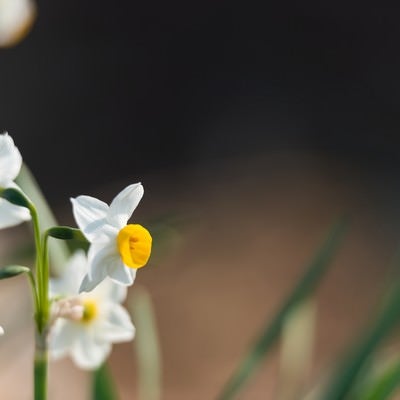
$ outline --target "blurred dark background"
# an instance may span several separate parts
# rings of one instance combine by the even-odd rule
[[[159,252],[136,281],[148,289],[154,301],[163,354],[165,400],[214,398],[255,336],[296,281],[333,220],[345,211],[352,215],[352,226],[343,250],[319,294],[321,310],[317,335],[314,375],[319,377],[352,339],[361,323],[371,318],[371,311],[385,282],[387,266],[399,245],[400,231],[400,51],[400,9],[357,2],[298,2],[172,1],[38,0],[38,16],[31,32],[18,46],[0,50],[0,129],[9,131],[47,196],[62,222],[71,223],[69,197],[87,193],[108,201],[127,183],[143,180],[146,193],[138,218],[178,214],[161,252],[156,230],[152,230]],[[19,351],[25,370],[14,355],[28,343],[24,336],[17,345],[0,347],[13,352],[13,364],[0,367],[0,387],[30,391],[30,385],[20,385],[21,376],[31,377],[30,351]],[[243,398],[254,400],[272,398],[279,370],[265,370]],[[125,385],[125,399],[131,399],[135,382],[128,351],[116,346],[115,365]],[[9,250],[18,237],[7,230],[1,240],[0,253]],[[72,397],[65,389],[66,375],[63,370],[53,382],[63,393],[52,398]],[[4,307],[1,311],[1,324],[8,330]],[[74,376],[70,375],[71,390],[77,385]],[[12,318],[20,314],[11,308]]]
[[[226,157],[290,151],[305,151],[328,155],[380,174],[397,173],[399,169],[400,121],[400,42],[399,10],[377,5],[369,8],[356,3],[321,2],[234,2],[222,1],[162,2],[54,0],[38,2],[38,17],[30,35],[16,47],[0,50],[0,128],[10,132],[43,187],[58,190],[45,190],[50,199],[76,194],[88,187],[120,176],[131,176],[138,180],[143,173],[174,167],[188,168]]]

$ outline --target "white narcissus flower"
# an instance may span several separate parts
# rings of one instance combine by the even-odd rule
[[[32,26],[36,16],[36,7],[33,0],[0,0],[0,47],[6,47],[15,45],[21,40],[22,40],[29,31]]]
[[[137,269],[146,265],[151,253],[152,238],[147,229],[137,224],[126,224],[143,196],[143,187],[139,182],[128,186],[115,197],[109,206],[105,203],[95,198],[88,196],[82,196],[72,199],[73,213],[78,226],[91,244],[88,255],[89,263],[89,270],[82,283],[80,291],[89,291],[96,287],[107,276],[119,284],[127,286],[132,284],[135,278]]]
[[[9,188],[16,188],[21,190],[13,181],[19,174],[22,164],[22,157],[12,138],[6,133],[0,135],[0,188],[4,189]],[[10,203],[4,199],[0,199],[0,229],[17,225],[30,219],[30,214],[28,209]]]
[[[117,284],[108,279],[99,284],[92,292],[79,294],[79,286],[87,270],[87,258],[83,251],[78,251],[71,258],[65,268],[63,276],[58,279],[51,279],[50,284],[50,298],[55,299],[52,305],[51,319],[53,323],[50,330],[49,339],[49,350],[51,358],[56,359],[69,355],[78,366],[84,369],[93,369],[99,367],[109,355],[113,343],[129,341],[133,339],[135,330],[128,313],[121,305],[127,295],[127,288]]]

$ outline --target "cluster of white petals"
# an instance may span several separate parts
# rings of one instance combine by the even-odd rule
[[[128,186],[117,195],[110,205],[90,196],[82,196],[72,199],[73,213],[79,228],[90,243],[88,256],[82,251],[76,252],[65,266],[63,275],[56,279],[50,280],[51,313],[49,325],[49,349],[51,357],[55,359],[69,355],[80,368],[93,369],[103,363],[110,352],[113,343],[128,341],[133,339],[135,330],[128,313],[121,305],[127,294],[127,287],[133,283],[136,275],[136,270],[146,265],[151,253],[152,238],[147,229],[137,224],[127,224],[143,195],[143,187],[139,182]],[[22,156],[8,133],[0,134],[0,190],[14,188],[22,191],[14,182],[20,171],[22,164]],[[28,209],[11,204],[7,200],[0,198],[0,229],[16,225],[31,218]],[[6,0],[0,0],[0,15],[2,3]],[[4,331],[0,326],[0,336]],[[1,32],[1,14],[0,16],[0,34]]]
[[[21,190],[14,182],[20,171],[22,164],[22,157],[12,138],[6,132],[0,135],[0,189],[15,188]],[[30,213],[26,208],[14,205],[8,202],[7,200],[0,198],[0,229],[11,227],[19,224],[30,219]],[[0,0],[0,43],[1,41],[1,18],[3,18],[1,12],[2,0]],[[0,325],[0,336],[4,334],[4,330]]]
[[[6,133],[0,135],[0,189],[13,188],[21,190],[14,182],[20,171],[22,164],[22,157],[12,138]],[[0,199],[0,229],[1,229],[17,225],[30,219],[30,214],[28,209],[10,203],[4,199]]]
[[[125,300],[127,291],[126,287],[116,284],[109,279],[105,280],[89,293],[79,293],[79,288],[82,280],[87,271],[87,258],[83,251],[78,251],[71,258],[65,268],[63,275],[59,278],[50,280],[50,297],[54,299],[52,307],[52,315],[53,325],[50,331],[49,340],[50,355],[54,359],[69,355],[78,366],[84,369],[92,369],[101,365],[111,351],[112,343],[128,341],[133,339],[135,330],[128,313],[120,304]]]

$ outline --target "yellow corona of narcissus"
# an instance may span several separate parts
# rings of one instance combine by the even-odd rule
[[[129,224],[120,230],[117,237],[118,250],[125,265],[132,268],[140,268],[146,265],[151,251],[152,239],[150,233],[143,226],[136,224]]]
[[[79,196],[71,200],[75,219],[80,229],[91,244],[88,253],[89,269],[81,285],[80,291],[90,291],[98,285],[107,276],[117,283],[127,286],[132,284],[135,278],[136,270],[146,265],[151,254],[152,238],[148,230],[139,224],[126,224],[142,198],[144,191],[140,182],[127,187],[116,196],[109,206],[105,203],[95,198],[88,196]]]

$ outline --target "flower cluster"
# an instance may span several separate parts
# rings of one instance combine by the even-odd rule
[[[22,273],[29,273],[36,300],[36,316],[39,333],[45,332],[49,345],[50,355],[55,359],[69,354],[76,364],[82,368],[91,369],[98,367],[110,353],[112,343],[133,340],[135,330],[128,313],[122,306],[127,294],[127,287],[133,284],[137,269],[146,265],[151,254],[152,238],[148,230],[138,224],[127,224],[143,195],[143,187],[139,182],[128,186],[117,195],[109,205],[98,199],[84,195],[71,199],[74,217],[81,232],[90,244],[87,256],[81,249],[72,255],[61,276],[48,282],[48,266],[46,262],[47,256],[40,255],[41,263],[36,266],[36,280],[29,268],[22,267],[3,269],[4,275],[13,276]],[[29,220],[33,210],[23,204],[32,204],[28,198],[27,203],[19,202],[19,198],[27,198],[26,194],[14,182],[22,167],[22,157],[10,136],[5,133],[0,135],[0,224],[0,228],[10,227]],[[48,230],[44,235],[44,243],[40,242],[40,232],[36,237],[40,249],[47,249],[47,238],[54,231]],[[17,200],[3,195],[7,189],[15,189]],[[57,227],[72,233],[78,230],[68,227]],[[37,220],[33,218],[34,227],[38,232]]]

